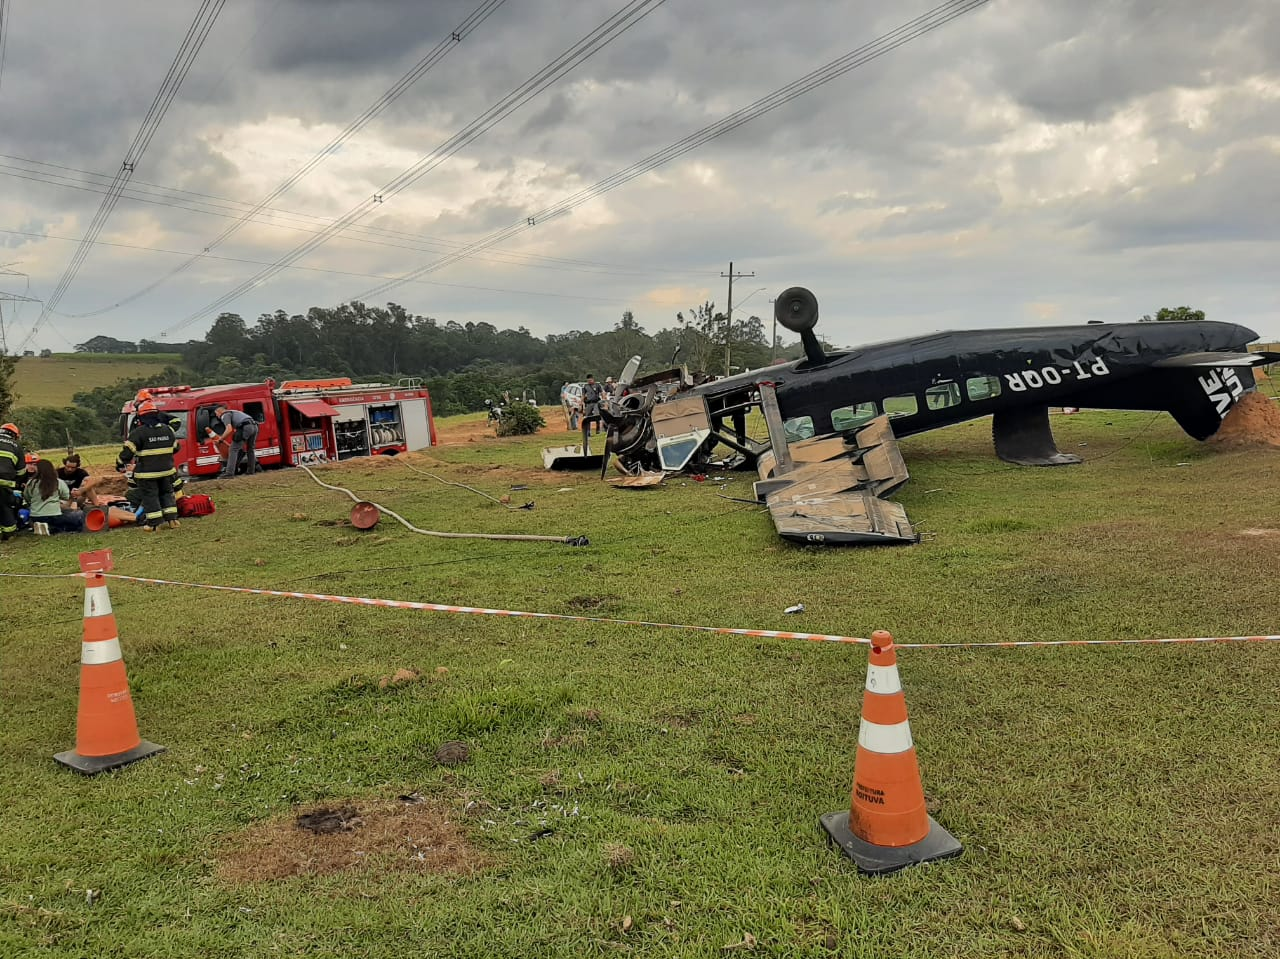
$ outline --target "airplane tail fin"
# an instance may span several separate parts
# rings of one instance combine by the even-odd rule
[[[1217,431],[1222,421],[1241,397],[1256,388],[1253,367],[1232,365],[1197,366],[1167,367],[1159,371],[1157,382],[1164,393],[1169,412],[1184,430],[1196,440],[1206,440]]]

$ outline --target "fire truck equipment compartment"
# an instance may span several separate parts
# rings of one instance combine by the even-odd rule
[[[289,405],[303,415],[312,418],[334,417],[338,415],[333,406],[318,400],[290,400]]]

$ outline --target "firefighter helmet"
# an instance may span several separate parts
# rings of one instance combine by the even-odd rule
[[[156,404],[151,399],[147,399],[138,404],[136,413],[139,415],[143,415],[156,412],[157,410]]]
[[[10,432],[16,437],[20,438],[21,432],[18,426],[11,422],[0,425],[0,430]]]

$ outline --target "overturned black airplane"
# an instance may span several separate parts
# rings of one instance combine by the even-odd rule
[[[547,467],[599,465],[603,477],[612,454],[620,471],[631,478],[679,471],[755,467],[760,477],[754,488],[784,538],[811,543],[915,542],[918,538],[900,505],[883,499],[909,478],[895,439],[991,414],[995,451],[1002,460],[1023,465],[1061,466],[1080,462],[1080,457],[1058,451],[1048,422],[1050,406],[1166,411],[1195,439],[1208,439],[1241,396],[1254,388],[1253,366],[1280,360],[1280,354],[1247,352],[1257,333],[1239,325],[1217,322],[1107,324],[951,332],[900,340],[827,354],[814,333],[819,307],[811,291],[797,287],[786,290],[774,303],[778,322],[802,337],[805,358],[694,386],[682,368],[633,379],[637,362],[628,365],[624,394],[601,414],[608,428],[602,456],[587,456],[589,448],[545,451]],[[748,436],[748,414],[763,412],[768,443]]]

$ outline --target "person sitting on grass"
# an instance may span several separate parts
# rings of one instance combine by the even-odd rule
[[[72,495],[77,501],[84,502],[89,491],[97,482],[97,478],[93,477],[82,467],[80,454],[72,453],[67,455],[58,471],[59,478],[65,482]]]
[[[71,495],[66,483],[59,478],[52,462],[42,459],[36,463],[36,478],[25,487],[23,500],[28,504],[32,528],[37,534],[46,535],[63,532],[82,532],[84,528],[84,513],[80,510],[71,508]]]

